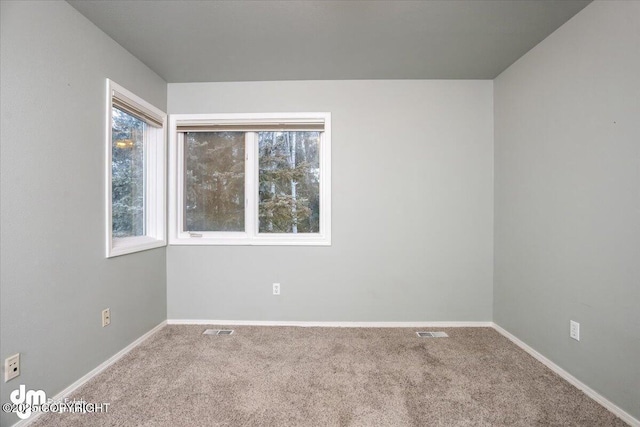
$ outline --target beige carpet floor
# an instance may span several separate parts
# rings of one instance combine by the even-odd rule
[[[450,338],[418,338],[412,328],[343,328],[235,327],[232,336],[210,336],[201,334],[208,326],[167,326],[80,389],[72,396],[91,402],[110,402],[107,414],[45,414],[35,422],[36,426],[413,426],[622,426],[626,424],[492,329],[488,328],[445,328]]]

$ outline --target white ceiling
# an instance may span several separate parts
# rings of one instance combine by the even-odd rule
[[[588,4],[591,0],[490,0],[373,1],[196,1],[67,0],[71,5],[168,82],[298,80],[371,79],[492,79]]]

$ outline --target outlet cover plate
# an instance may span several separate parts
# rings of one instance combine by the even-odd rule
[[[570,320],[570,337],[575,340],[580,341],[580,325],[579,323],[572,320]]]
[[[11,356],[5,359],[5,382],[6,382],[20,375],[20,353]]]
[[[102,327],[105,327],[109,325],[110,323],[111,318],[110,315],[110,308],[107,308],[102,311]]]

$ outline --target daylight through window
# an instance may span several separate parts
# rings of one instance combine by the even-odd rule
[[[287,115],[259,114],[245,115],[178,115],[171,118],[171,185],[172,193],[170,228],[170,242],[174,244],[289,244],[330,245],[330,113],[298,113]]]
[[[165,136],[166,117],[164,113],[112,81],[107,80],[107,187],[106,191],[107,223],[107,256],[110,257],[166,245],[165,230],[165,146],[164,142]]]
[[[113,106],[112,113],[112,234],[115,238],[145,235],[144,221],[144,141],[143,137],[146,125],[144,121]]]

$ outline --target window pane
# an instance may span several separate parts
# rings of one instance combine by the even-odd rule
[[[320,179],[319,156],[320,132],[258,132],[259,158],[259,233],[319,233],[319,201]]]
[[[137,118],[116,108],[112,108],[112,234],[114,238],[134,236],[141,236],[145,234],[144,207],[144,139],[145,123]]]
[[[184,231],[244,231],[245,167],[245,134],[241,132],[186,132],[184,138],[185,202]]]

